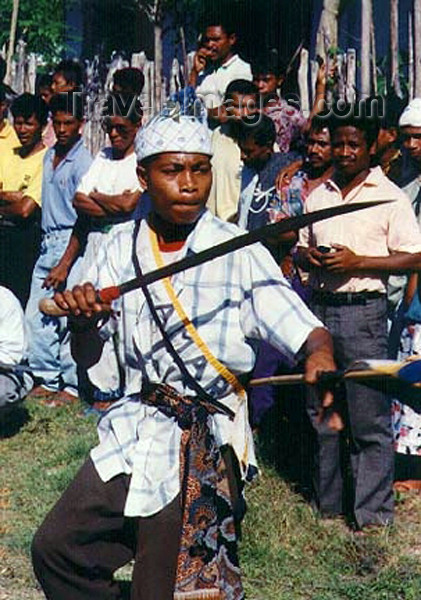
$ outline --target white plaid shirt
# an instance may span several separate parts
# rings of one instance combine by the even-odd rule
[[[117,326],[126,370],[126,397],[111,407],[98,426],[100,444],[90,453],[102,480],[107,481],[119,473],[132,474],[125,508],[125,516],[146,516],[157,513],[179,493],[179,448],[181,431],[175,421],[162,415],[156,408],[142,404],[139,395],[144,379],[157,383],[164,382],[174,387],[179,393],[192,395],[172,357],[167,351],[141,291],[137,290],[125,295],[114,305],[116,316],[101,329],[104,336]],[[254,366],[256,341],[264,339],[289,357],[297,353],[312,330],[322,325],[291,289],[268,252],[258,243],[173,276],[172,283],[179,300],[200,335],[220,362],[237,375],[250,372]],[[206,360],[186,331],[169,300],[162,282],[156,282],[149,287],[154,303],[174,346],[192,375],[208,393],[237,411],[234,422],[223,415],[210,416],[209,423],[218,443],[230,443],[244,466],[255,464],[252,436],[249,428],[246,401],[240,402],[233,390]],[[136,276],[131,259],[134,223],[114,226],[86,277],[100,288],[121,283]],[[206,211],[187,240],[179,257],[206,249],[243,232],[236,226],[222,222]],[[146,221],[142,221],[137,242],[137,253],[144,274],[157,268],[153,254]]]

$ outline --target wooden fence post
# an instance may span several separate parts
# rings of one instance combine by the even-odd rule
[[[414,67],[415,65],[414,74],[414,97],[421,97],[421,0],[414,0]]]
[[[9,39],[9,43],[7,55],[6,70],[5,82],[9,85],[13,84],[12,83],[12,68],[13,56],[15,48],[15,41],[16,37],[17,23],[19,8],[19,0],[13,0],[13,6],[11,22]]]
[[[370,79],[370,26],[372,10],[371,9],[371,0],[361,0],[362,13],[361,22],[362,20],[361,27],[361,97],[365,98],[369,96],[371,92]]]
[[[408,17],[408,88],[409,98],[411,101],[414,97],[414,50],[413,27],[413,16],[412,12],[409,12]]]
[[[354,103],[356,99],[356,51],[353,47],[347,50],[346,59],[346,76],[345,95],[347,103]]]
[[[396,94],[401,97],[402,93],[400,85],[399,70],[399,26],[398,3],[399,0],[390,0],[390,42],[391,50],[390,48],[391,58],[391,84]]]
[[[304,116],[308,117],[310,113],[309,91],[308,88],[308,72],[309,54],[308,49],[302,48],[300,55],[300,63],[298,71],[298,82],[300,94],[301,106],[301,110]]]

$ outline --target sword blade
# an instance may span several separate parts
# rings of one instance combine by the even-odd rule
[[[214,259],[262,240],[278,236],[283,233],[293,231],[307,226],[319,221],[391,202],[392,200],[379,200],[377,201],[349,204],[323,209],[295,217],[290,217],[278,222],[270,224],[247,233],[232,238],[222,243],[200,252],[193,254],[173,263],[145,274],[142,278],[135,278],[118,286],[121,295],[145,285],[149,285],[159,280],[210,261]]]

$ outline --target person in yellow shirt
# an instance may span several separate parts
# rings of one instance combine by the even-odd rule
[[[12,152],[14,148],[20,146],[19,140],[12,125],[8,122],[7,115],[8,104],[6,96],[6,88],[0,83],[0,156],[7,154]]]
[[[38,254],[40,241],[40,214],[43,160],[46,149],[42,140],[42,131],[47,121],[48,109],[43,99],[26,92],[14,100],[11,109],[14,120],[14,129],[21,145],[14,148],[12,152],[0,154],[0,284],[12,290],[24,306],[28,298],[33,267]]]

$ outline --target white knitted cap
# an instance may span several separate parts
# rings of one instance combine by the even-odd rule
[[[421,127],[421,98],[414,98],[403,111],[400,117],[399,122],[400,127],[410,126],[415,127]]]
[[[138,162],[157,154],[169,152],[197,153],[212,156],[211,143],[211,133],[206,123],[200,119],[192,116],[179,115],[171,116],[160,114],[153,118],[143,127],[137,132],[135,143],[135,150]]]

